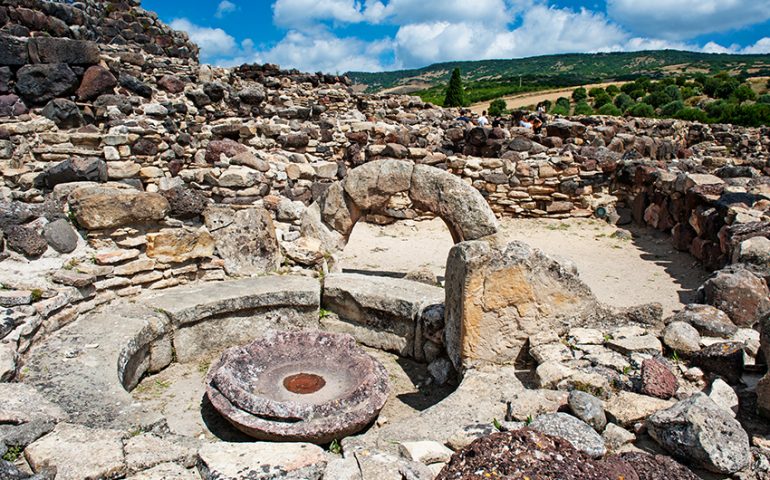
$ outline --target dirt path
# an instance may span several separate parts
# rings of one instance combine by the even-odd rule
[[[507,102],[507,108],[512,109],[516,109],[534,105],[547,100],[554,102],[560,97],[565,96],[569,98],[574,90],[579,86],[565,88],[508,96],[501,98]],[[488,101],[475,104],[468,108],[473,112],[479,114],[490,108],[491,101]],[[606,88],[607,86],[614,85],[620,86],[628,82],[607,82],[587,85],[582,86],[588,90],[595,87]]]
[[[655,301],[663,304],[666,316],[694,299],[695,291],[706,278],[707,273],[697,265],[690,255],[673,250],[668,236],[642,228],[630,227],[633,239],[625,240],[611,236],[619,229],[600,221],[577,219],[567,221],[545,220],[505,219],[502,223],[502,231],[512,240],[524,241],[550,254],[570,259],[577,265],[581,278],[590,286],[601,301],[621,308]],[[443,279],[447,254],[453,244],[448,231],[440,219],[427,222],[403,222],[383,227],[360,223],[356,226],[349,243],[342,255],[342,267],[346,269],[370,271],[406,273],[424,267]]]

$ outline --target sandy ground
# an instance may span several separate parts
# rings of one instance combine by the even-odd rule
[[[592,289],[600,300],[613,306],[624,307],[653,302],[661,302],[666,315],[678,310],[694,299],[695,290],[703,283],[708,274],[688,254],[675,251],[671,246],[668,236],[643,228],[627,227],[633,238],[625,240],[613,237],[618,228],[601,221],[588,219],[552,220],[504,219],[501,223],[503,233],[512,240],[524,241],[550,254],[570,259],[577,265],[580,276]],[[405,273],[424,267],[443,279],[447,256],[452,244],[450,234],[440,219],[427,222],[406,221],[387,226],[379,226],[361,223],[357,224],[341,259],[342,269],[375,272]]]

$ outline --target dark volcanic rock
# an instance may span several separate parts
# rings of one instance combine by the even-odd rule
[[[691,304],[686,306],[683,310],[674,315],[669,321],[672,322],[679,321],[688,323],[694,327],[703,335],[707,336],[728,338],[737,331],[737,326],[732,322],[727,314],[711,305]]]
[[[158,145],[150,139],[144,138],[140,138],[132,145],[131,150],[132,154],[142,156],[155,156],[158,152]]]
[[[239,92],[239,97],[241,102],[247,105],[258,105],[262,103],[267,97],[264,87],[258,84],[247,87]]]
[[[642,362],[641,377],[641,393],[651,396],[663,399],[669,399],[675,394],[678,388],[678,382],[676,377],[666,365],[655,359],[647,359]]]
[[[205,210],[208,205],[208,199],[204,194],[196,190],[183,187],[176,187],[174,188],[160,192],[168,201],[170,206],[170,210],[169,215],[175,218],[182,219],[188,219],[193,218],[199,215]]]
[[[207,83],[203,85],[203,91],[209,98],[213,102],[219,102],[223,100],[225,95],[225,89],[221,84],[214,82],[211,83]]]
[[[515,431],[495,434],[478,439],[462,450],[454,454],[449,462],[439,474],[436,480],[487,480],[492,478],[515,479],[604,480],[610,479],[610,471],[602,464],[592,459],[576,449],[566,440],[544,434],[528,428]]]
[[[74,158],[60,163],[49,168],[45,174],[45,182],[47,187],[52,188],[59,184],[66,183],[83,181],[106,182],[108,178],[107,165],[105,161],[97,158]]]
[[[27,39],[21,39],[6,35],[0,33],[0,64],[10,66],[20,66],[28,63],[28,54]]]
[[[125,73],[121,73],[119,80],[120,85],[135,94],[145,98],[152,98],[153,91],[151,87],[145,83],[134,77]]]
[[[43,230],[43,236],[49,245],[55,250],[60,253],[70,253],[76,249],[78,240],[78,235],[67,220],[60,219],[46,225]]]
[[[638,452],[628,452],[611,456],[601,462],[611,471],[609,479],[640,480],[697,480],[700,478],[688,469],[671,458],[661,455],[654,455]]]
[[[87,69],[80,86],[77,91],[78,100],[84,101],[93,100],[103,94],[111,93],[117,85],[117,80],[113,74],[107,69],[99,65],[95,65]]]
[[[8,248],[29,257],[38,257],[47,251],[48,245],[44,238],[32,227],[22,226],[13,226],[6,229],[7,239],[7,244]]]
[[[0,67],[0,94],[5,94],[11,92],[11,82],[13,78],[13,73],[9,67]]]
[[[85,124],[81,111],[76,103],[66,99],[60,98],[51,100],[42,111],[42,115],[55,122],[58,127],[62,129],[77,128]]]
[[[40,37],[35,37],[29,41],[30,60],[34,63],[50,64],[63,63],[74,65],[96,65],[100,60],[100,54],[98,46],[94,42],[79,40],[75,40],[64,38]]]
[[[744,364],[743,353],[744,344],[735,342],[725,342],[711,345],[704,348],[694,354],[690,359],[691,364],[700,368],[706,373],[722,377],[726,381],[731,384],[735,384],[739,382],[741,378]]]
[[[8,202],[0,200],[0,230],[4,230],[11,226],[24,224],[36,218],[41,215],[39,208],[34,206],[17,201]]]
[[[74,92],[78,84],[78,78],[67,64],[40,64],[38,65],[28,65],[21,68],[17,74],[16,92],[27,102],[36,105],[42,105],[54,98],[68,95]]]
[[[293,133],[289,134],[278,136],[278,142],[285,148],[302,148],[306,147],[309,143],[309,136],[304,133]]]

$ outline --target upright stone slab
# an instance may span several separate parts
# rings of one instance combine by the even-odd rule
[[[446,318],[445,341],[450,358],[458,370],[485,363],[501,364],[515,362],[530,335],[551,328],[559,333],[570,327],[577,326],[594,312],[598,304],[590,289],[573,272],[540,251],[520,242],[505,243],[500,236],[491,236],[480,240],[459,243],[450,250],[446,272]]]

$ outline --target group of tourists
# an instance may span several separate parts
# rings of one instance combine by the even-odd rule
[[[527,128],[533,130],[535,134],[540,134],[546,122],[546,109],[544,104],[538,104],[536,113],[531,113],[521,110],[513,111],[508,122],[503,116],[496,117],[490,121],[486,110],[480,115],[476,115],[465,109],[460,109],[460,116],[455,120],[463,126],[476,125],[474,126],[486,127],[490,125],[494,128],[510,126],[509,127]]]

